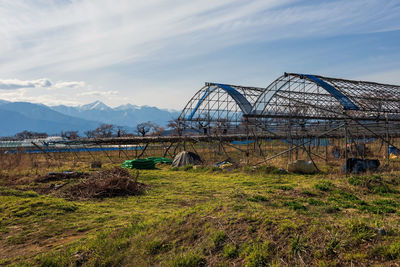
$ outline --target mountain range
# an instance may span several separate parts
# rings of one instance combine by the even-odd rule
[[[128,104],[112,108],[99,101],[84,105],[76,106],[67,106],[63,105],[53,106],[47,106],[43,104],[37,104],[26,102],[11,102],[0,99],[0,124],[2,125],[0,129],[0,136],[11,136],[17,133],[25,130],[39,132],[45,132],[49,134],[58,134],[62,131],[74,130],[79,131],[82,135],[85,131],[97,128],[102,122],[124,127],[131,132],[138,123],[149,121],[165,127],[168,121],[178,117],[179,111],[172,111],[146,106],[139,106]]]

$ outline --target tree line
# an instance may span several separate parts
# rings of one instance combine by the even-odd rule
[[[155,123],[149,121],[137,124],[133,132],[129,132],[125,127],[108,124],[104,123],[95,129],[91,130],[85,131],[83,136],[79,135],[79,131],[72,130],[66,131],[62,131],[59,135],[65,139],[70,140],[77,139],[82,137],[91,138],[99,138],[122,137],[128,137],[139,136],[143,137],[148,136],[160,136],[168,134],[173,135],[182,135],[183,130],[179,126],[178,119],[168,121],[167,128],[160,126]],[[45,138],[49,136],[47,133],[24,130],[10,137],[4,137],[0,138],[0,140],[19,140],[41,138]]]

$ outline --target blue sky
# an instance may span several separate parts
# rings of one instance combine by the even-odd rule
[[[107,0],[15,0],[0,2],[1,41],[0,46],[0,99],[15,101],[27,101],[54,105],[58,104],[77,105],[100,100],[111,106],[127,103],[181,109],[194,93],[207,81],[265,87],[284,72],[310,73],[343,78],[400,84],[400,2],[391,0],[321,0],[317,1],[265,0],[194,0],[190,1],[178,0],[117,1]]]

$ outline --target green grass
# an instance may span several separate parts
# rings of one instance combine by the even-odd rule
[[[0,264],[55,266],[81,265],[88,266],[203,266],[207,265],[226,266],[231,264],[251,266],[307,265],[316,266],[346,266],[356,263],[367,265],[383,264],[389,266],[399,261],[400,233],[399,229],[400,213],[399,175],[392,174],[376,176],[333,177],[322,174],[314,175],[284,174],[271,167],[228,172],[209,168],[182,168],[171,170],[166,167],[162,169],[140,171],[139,181],[149,185],[146,193],[140,196],[120,197],[94,201],[70,201],[50,195],[39,195],[23,184],[12,189],[5,186],[0,187],[0,243],[5,252],[0,259]],[[385,235],[378,234],[377,229],[385,229]]]

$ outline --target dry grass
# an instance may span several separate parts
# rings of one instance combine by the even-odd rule
[[[116,167],[110,170],[105,170],[92,173],[88,178],[80,182],[69,187],[62,192],[65,198],[77,200],[84,200],[96,198],[101,198],[121,196],[126,196],[143,194],[146,187],[143,183],[137,182],[137,176],[133,176],[125,169],[118,167]]]

